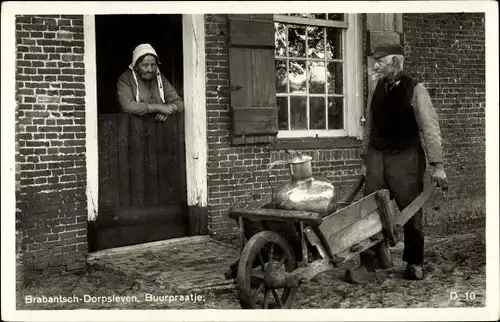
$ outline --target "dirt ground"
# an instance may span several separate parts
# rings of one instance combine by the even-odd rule
[[[310,309],[319,308],[430,308],[457,307],[478,307],[485,306],[486,279],[485,268],[485,234],[484,226],[468,227],[456,230],[460,232],[443,236],[432,234],[426,238],[426,259],[425,266],[426,278],[421,281],[409,281],[402,278],[404,264],[401,260],[402,242],[392,249],[395,268],[379,272],[377,281],[366,285],[351,285],[341,280],[346,266],[357,265],[354,260],[347,265],[334,271],[322,273],[307,284],[300,287],[294,308]],[[89,271],[80,275],[51,275],[37,281],[17,292],[17,304],[19,310],[103,309],[240,309],[236,290],[206,291],[191,295],[188,301],[186,297],[174,299],[169,295],[188,296],[155,284],[128,279],[105,271]],[[57,303],[26,303],[27,296],[60,296],[96,299],[100,297],[113,296],[127,296],[134,297],[132,302],[115,301],[106,303],[101,302]],[[166,297],[148,301],[147,294]],[[461,300],[450,300],[450,292],[455,292]]]

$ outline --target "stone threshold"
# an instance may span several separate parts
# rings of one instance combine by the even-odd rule
[[[125,254],[141,251],[162,249],[166,247],[177,246],[182,245],[186,245],[198,243],[208,242],[212,240],[209,235],[198,236],[184,237],[165,240],[153,242],[127,246],[112,248],[89,253],[87,257],[87,262],[92,262],[101,258],[106,258],[114,255]]]

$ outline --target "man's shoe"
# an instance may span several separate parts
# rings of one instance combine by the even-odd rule
[[[347,269],[345,273],[345,276],[346,282],[354,284],[364,284],[373,281],[375,281],[377,276],[375,271],[368,271],[366,267],[365,267],[361,265],[356,268],[352,269]]]
[[[408,264],[405,271],[404,276],[406,279],[413,280],[422,280],[424,277],[423,269],[421,265],[409,264]]]

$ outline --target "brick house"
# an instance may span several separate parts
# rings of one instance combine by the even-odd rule
[[[359,150],[365,104],[372,88],[370,48],[382,39],[404,43],[406,54],[405,70],[422,81],[429,91],[438,114],[444,139],[445,166],[451,187],[445,200],[438,196],[425,208],[427,225],[445,225],[449,221],[483,217],[485,212],[485,23],[483,13],[421,13],[407,14],[225,15],[221,14],[125,16],[83,15],[17,15],[15,21],[16,53],[16,224],[19,265],[30,276],[37,272],[84,269],[87,254],[95,250],[179,237],[205,234],[230,243],[238,238],[238,226],[226,216],[232,205],[264,201],[271,191],[267,181],[267,167],[270,162],[283,158],[285,149],[296,149],[313,156],[314,173],[329,179],[339,186],[341,195],[354,182],[360,168]],[[119,113],[114,98],[115,80],[128,64],[133,47],[141,42],[150,42],[159,52],[162,71],[182,95],[186,105],[185,114],[159,125],[150,117],[140,118]],[[274,184],[288,180],[288,172],[283,168],[273,174]],[[142,27],[138,32],[127,29],[130,25]]]

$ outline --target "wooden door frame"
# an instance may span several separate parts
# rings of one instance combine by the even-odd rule
[[[205,72],[205,43],[204,14],[189,15],[184,13],[182,17],[183,37],[183,62],[184,102],[186,107],[184,112],[185,138],[185,152],[187,201],[190,214],[190,231],[192,235],[206,232],[206,222],[208,194],[207,183],[207,153],[206,125]],[[84,15],[84,43],[85,47],[84,60],[85,64],[86,112],[86,147],[87,187],[88,221],[95,221],[98,213],[98,191],[99,185],[98,162],[98,118],[96,78],[97,80],[96,64],[95,15]]]

